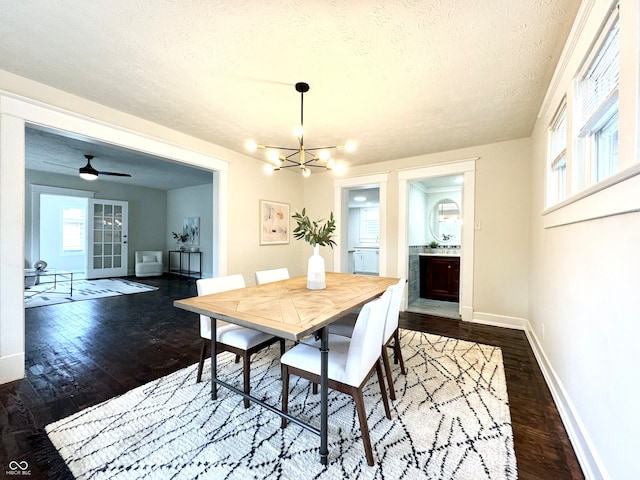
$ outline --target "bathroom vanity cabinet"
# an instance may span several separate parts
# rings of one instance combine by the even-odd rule
[[[430,299],[459,302],[460,256],[447,255],[437,256],[439,255],[420,254],[420,297]]]

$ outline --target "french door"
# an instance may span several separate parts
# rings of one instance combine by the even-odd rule
[[[87,278],[90,279],[123,276],[127,276],[128,266],[128,202],[122,201],[95,199],[90,199],[88,209],[88,239]]]

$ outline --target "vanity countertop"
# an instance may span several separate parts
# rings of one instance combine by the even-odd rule
[[[420,256],[430,256],[449,257],[460,257],[460,253],[419,253]]]

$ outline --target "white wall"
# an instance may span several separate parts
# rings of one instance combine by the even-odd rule
[[[306,273],[306,258],[311,255],[312,251],[305,258],[302,254],[305,242],[295,240],[291,235],[289,244],[277,245],[260,245],[259,226],[259,203],[261,199],[290,204],[290,214],[305,207],[303,200],[304,178],[297,172],[282,171],[267,175],[262,171],[265,163],[252,159],[245,165],[230,165],[229,215],[229,273],[242,273],[247,285],[253,285],[255,271],[283,267],[287,267],[291,276],[297,276]],[[294,222],[290,218],[290,229],[294,229]]]
[[[175,250],[175,241],[169,232],[175,232],[182,233],[183,220],[187,218],[200,217],[200,241],[198,247],[201,253],[202,267],[202,277],[206,278],[219,275],[215,253],[214,243],[217,239],[213,239],[213,184],[196,186],[167,191],[167,205],[166,222],[167,228],[165,237],[166,241],[164,251]],[[196,262],[200,262],[196,255],[191,255],[192,264],[189,269],[196,271],[198,267]],[[177,254],[173,254],[174,263],[179,262]],[[165,267],[169,268],[169,258],[165,263]]]
[[[587,478],[638,479],[637,434],[640,429],[638,406],[640,386],[636,355],[637,340],[640,336],[640,296],[637,291],[640,281],[640,216],[637,211],[640,188],[640,176],[636,175],[609,188],[573,202],[553,212],[545,212],[545,180],[547,156],[546,132],[558,102],[572,86],[572,78],[612,4],[607,0],[583,3],[577,19],[583,32],[565,47],[565,69],[558,70],[532,135],[531,243],[530,336]],[[638,38],[640,13],[637,0],[620,0],[622,50],[633,54],[621,56],[620,161],[623,165],[637,165],[637,112]],[[613,211],[616,207],[624,213],[610,215],[593,212]],[[566,220],[557,226],[550,226],[550,218]]]
[[[427,195],[424,189],[409,182],[408,195],[408,244],[411,246],[422,246],[428,244],[430,235],[428,231]]]
[[[475,232],[474,281],[473,309],[475,318],[507,325],[519,324],[528,316],[529,264],[529,193],[530,139],[522,139],[403,159],[351,168],[346,177],[355,177],[389,172],[386,223],[380,226],[386,230],[388,257],[387,274],[392,276],[398,273],[398,254],[397,247],[398,230],[407,226],[400,223],[397,172],[405,169],[458,161],[480,156],[476,163],[476,217],[481,224],[481,229]],[[305,179],[305,205],[314,215],[327,216],[334,208],[333,187],[335,176],[323,172]],[[333,265],[333,255],[329,249],[324,249],[325,265]]]

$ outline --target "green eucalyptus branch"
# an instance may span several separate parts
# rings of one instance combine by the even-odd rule
[[[298,223],[293,232],[294,238],[298,240],[302,239],[311,245],[328,246],[332,248],[336,243],[332,239],[335,229],[335,222],[333,212],[330,212],[329,218],[326,222],[321,219],[314,221],[310,220],[306,213],[305,207],[301,212],[297,212],[291,216]]]
[[[188,235],[183,233],[172,232],[172,235],[175,240],[185,243],[188,239]]]

